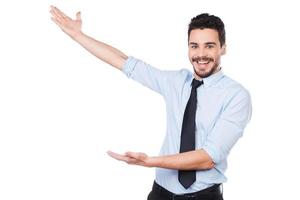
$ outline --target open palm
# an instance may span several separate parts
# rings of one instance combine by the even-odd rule
[[[67,34],[72,37],[74,37],[78,34],[81,33],[82,20],[81,19],[81,13],[79,12],[77,12],[75,21],[66,15],[61,11],[57,8],[53,6],[51,6],[50,12],[52,15],[51,19]]]

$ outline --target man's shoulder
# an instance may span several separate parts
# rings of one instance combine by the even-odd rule
[[[192,72],[189,70],[185,68],[184,68],[177,70],[178,75],[184,78],[191,78],[189,77],[193,76]]]
[[[250,94],[248,90],[248,89],[245,88],[241,83],[234,79],[226,75],[225,74],[222,80],[221,87],[229,93],[231,93],[233,95],[245,96],[249,96],[250,98]]]
[[[178,85],[183,85],[190,81],[193,77],[193,73],[187,69],[185,68],[180,68],[182,69],[168,71],[170,72],[168,75],[168,79],[171,81],[169,82],[178,83],[174,85],[180,86]]]

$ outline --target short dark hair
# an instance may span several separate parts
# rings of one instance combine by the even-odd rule
[[[225,43],[225,29],[223,21],[218,17],[213,15],[209,15],[208,13],[204,13],[199,15],[191,19],[188,30],[188,39],[189,39],[191,31],[195,29],[203,29],[208,28],[216,30],[218,33],[219,39],[221,46],[222,47]]]

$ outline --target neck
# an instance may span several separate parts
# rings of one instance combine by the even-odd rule
[[[194,78],[197,80],[201,81],[203,79],[195,73],[194,74]]]

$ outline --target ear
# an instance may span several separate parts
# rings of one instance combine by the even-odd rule
[[[221,55],[225,55],[226,53],[226,44],[223,44],[222,48],[221,46]]]

